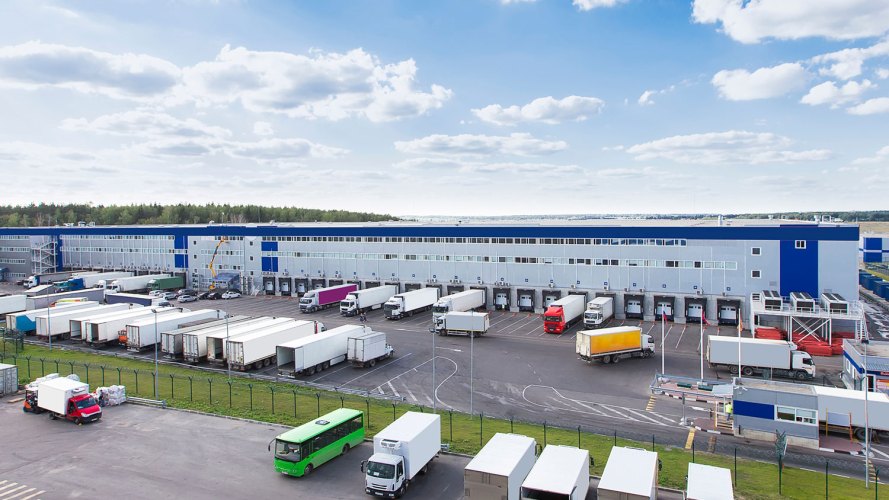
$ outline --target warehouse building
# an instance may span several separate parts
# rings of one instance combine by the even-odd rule
[[[393,282],[403,290],[436,285],[449,294],[469,288],[485,289],[489,308],[540,311],[557,298],[572,293],[614,296],[616,317],[668,318],[679,322],[699,320],[702,314],[710,321],[734,325],[747,310],[750,294],[770,289],[787,298],[795,291],[819,298],[824,291],[857,298],[858,227],[853,225],[768,221],[729,221],[596,220],[554,224],[430,224],[416,223],[228,225],[42,227],[0,229],[0,266],[9,267],[10,280],[55,269],[97,269],[179,273],[192,288],[205,289],[223,273],[228,283],[238,283],[244,292],[297,296],[309,289],[346,282],[358,282],[363,288]]]

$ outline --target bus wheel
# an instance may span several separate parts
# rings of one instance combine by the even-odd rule
[[[311,463],[307,465],[304,470],[304,476],[310,475],[313,470],[313,466]]]
[[[611,356],[609,355],[607,355],[602,358],[602,362],[605,364],[610,364],[611,360]]]
[[[342,453],[343,455],[347,454],[350,450],[350,446],[349,444],[345,444],[342,449]]]
[[[754,370],[750,367],[742,367],[742,374],[749,377],[749,376],[753,375]]]

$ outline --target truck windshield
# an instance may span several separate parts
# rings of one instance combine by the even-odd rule
[[[561,322],[562,319],[561,316],[545,316],[544,319],[545,322]]]
[[[387,311],[393,311],[398,309],[400,305],[396,304],[385,304],[384,306],[384,310]]]
[[[276,443],[275,455],[277,459],[293,462],[300,462],[300,445],[295,443],[289,443],[281,440],[277,440]]]
[[[395,471],[395,466],[391,464],[386,464],[374,462],[368,462],[367,469],[367,475],[370,476],[377,477],[385,479],[393,479]]]
[[[802,361],[802,363],[808,365],[812,365],[814,364],[812,359],[810,358],[803,358]]]
[[[312,299],[310,298],[301,298],[299,302],[301,304],[310,304],[312,303]]]
[[[97,403],[95,399],[91,397],[88,398],[84,399],[83,399],[77,402],[76,404],[78,409],[84,409],[92,407],[97,405]]]
[[[448,306],[434,306],[432,310],[433,313],[437,313],[441,314],[449,312],[448,311]]]

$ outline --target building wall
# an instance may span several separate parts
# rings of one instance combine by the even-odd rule
[[[818,425],[801,424],[776,419],[776,406],[780,405],[817,411],[817,397],[813,394],[808,395],[747,387],[743,386],[735,389],[733,400],[733,409],[736,428],[740,427],[743,431],[748,430],[774,434],[778,432],[786,432],[787,436],[792,436],[807,439],[818,439]]]
[[[31,275],[30,237],[26,235],[0,234],[0,268],[9,268],[9,273],[6,278],[13,282],[23,279]]]

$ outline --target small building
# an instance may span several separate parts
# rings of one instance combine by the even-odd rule
[[[776,441],[778,432],[786,433],[786,444],[819,449],[818,404],[818,396],[810,385],[743,378],[736,385],[733,392],[734,431],[736,436],[768,441]]]
[[[729,469],[694,463],[688,463],[687,488],[687,493],[686,498],[689,500],[734,500],[732,480],[731,473]]]
[[[877,391],[889,394],[889,342],[883,341],[870,341],[867,346],[867,358],[865,363],[865,346],[859,340],[844,339],[843,346],[844,353],[842,379],[848,389],[864,390],[865,364],[867,367],[868,385],[871,391]]]

